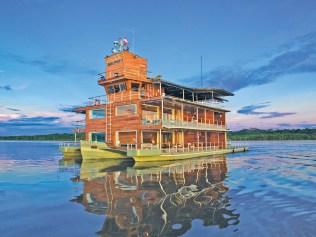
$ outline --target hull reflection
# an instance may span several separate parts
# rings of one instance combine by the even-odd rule
[[[135,164],[134,168],[128,166],[126,170],[102,172],[102,175],[97,175],[94,179],[83,177],[84,191],[82,195],[76,200],[86,207],[86,211],[98,214],[105,214],[106,216],[104,224],[98,234],[104,236],[179,236],[191,229],[192,221],[196,219],[202,220],[204,226],[217,226],[220,228],[224,228],[230,225],[235,225],[239,223],[239,215],[235,211],[230,209],[229,199],[226,193],[228,189],[223,182],[227,172],[226,157],[221,157],[182,161],[174,163],[170,162],[166,163],[157,163],[146,166]]]

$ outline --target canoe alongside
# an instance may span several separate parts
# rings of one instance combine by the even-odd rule
[[[76,158],[76,159],[81,158],[81,150],[79,144],[71,143],[64,143],[59,146],[59,150],[62,152],[65,159],[69,159]]]
[[[83,160],[100,159],[124,159],[128,158],[127,153],[125,150],[115,149],[108,147],[106,143],[99,142],[95,142],[81,141],[80,143],[81,153]]]

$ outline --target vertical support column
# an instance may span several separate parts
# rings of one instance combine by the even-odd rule
[[[204,110],[204,122],[206,125],[206,107]]]
[[[225,142],[224,140],[225,150],[227,147],[227,132],[225,132]]]
[[[196,131],[197,139],[198,147],[198,151],[199,149],[199,131]]]
[[[219,135],[219,132],[217,130],[217,145],[220,149]]]
[[[163,121],[163,106],[164,108],[163,96],[161,99],[161,121]]]
[[[183,124],[184,118],[184,114],[183,103],[181,103],[181,120]]]
[[[161,151],[162,148],[162,132],[160,128],[159,133],[159,147]]]
[[[198,111],[198,107],[196,107],[196,121],[198,125],[199,114]]]
[[[184,90],[183,88],[182,93],[182,99],[184,100],[185,99]]]

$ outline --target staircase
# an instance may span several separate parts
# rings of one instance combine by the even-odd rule
[[[106,141],[107,143],[111,143],[112,141],[112,103],[107,103],[109,104],[106,104],[106,132],[105,130],[106,134]]]

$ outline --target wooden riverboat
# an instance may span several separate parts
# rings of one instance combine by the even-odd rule
[[[76,109],[76,112],[85,113],[85,133],[86,141],[81,143],[81,152],[83,159],[118,159],[131,157],[138,161],[174,160],[244,151],[248,149],[246,147],[236,148],[229,148],[227,141],[227,134],[226,113],[230,112],[221,105],[226,101],[225,97],[234,95],[224,89],[208,88],[196,88],[180,85],[163,79],[159,76],[149,78],[146,59],[128,51],[125,39],[115,43],[115,48],[112,54],[105,57],[106,70],[104,74],[100,74],[98,84],[104,88],[106,95],[91,97],[88,105]]]

